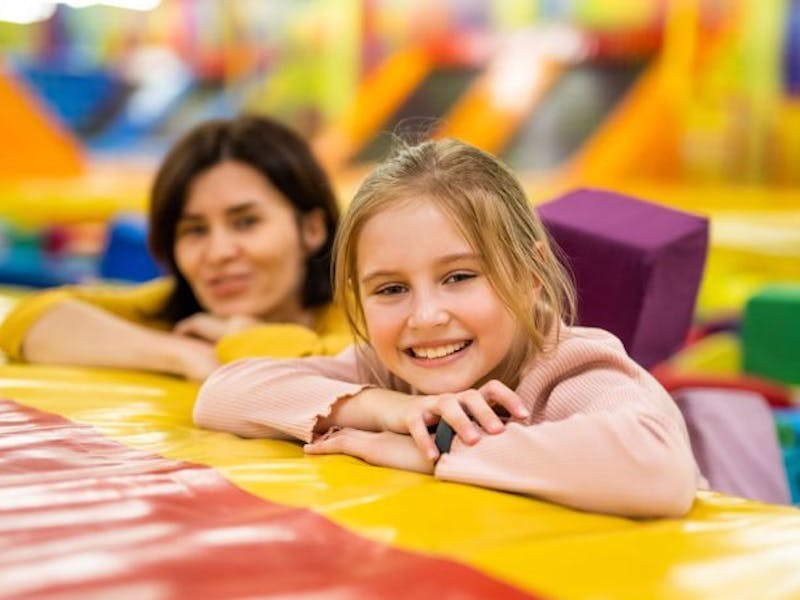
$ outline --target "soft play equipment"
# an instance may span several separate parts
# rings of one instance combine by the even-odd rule
[[[151,255],[147,247],[147,224],[145,218],[139,215],[120,215],[110,223],[107,236],[107,240],[99,261],[99,274],[103,279],[143,282],[157,277],[164,272]]]
[[[800,284],[769,285],[749,299],[745,308],[742,325],[742,337],[743,367],[744,371],[789,384],[800,385]]]
[[[796,408],[778,409],[773,411],[784,459],[788,482],[793,502],[800,505],[800,411]]]
[[[678,598],[685,599],[766,597],[783,600],[800,596],[796,556],[800,555],[800,510],[700,491],[690,513],[682,519],[628,519],[580,512],[525,496],[439,481],[430,476],[372,466],[348,456],[305,456],[299,443],[273,440],[247,440],[195,428],[190,421],[197,385],[169,377],[118,370],[4,365],[0,371],[0,473],[0,583],[4,594],[13,597],[157,597],[166,599],[191,597],[494,598]]]
[[[712,489],[739,496],[771,503],[788,504],[791,500],[784,468],[784,463],[776,432],[774,421],[768,403],[758,394],[748,391],[705,388],[683,389],[674,397],[686,421],[694,454],[701,471],[708,481]]]
[[[430,127],[436,119],[440,119],[477,78],[487,59],[486,48],[472,40],[469,34],[446,36],[440,40],[424,40],[404,47],[391,54],[367,74],[359,85],[352,103],[344,113],[320,133],[313,141],[316,154],[329,170],[339,173],[351,160],[357,163],[370,162],[382,158],[389,146],[390,132],[396,132],[397,125],[416,127],[418,134]]]
[[[7,284],[37,288],[76,283],[97,277],[94,257],[74,250],[81,250],[72,238],[77,238],[76,228],[54,226],[43,228],[30,228],[16,226],[12,223],[0,219],[0,284]]]
[[[6,139],[14,142],[0,145],[0,178],[23,179],[27,177],[61,177],[78,175],[84,171],[84,157],[81,145],[77,139],[34,93],[30,88],[11,74],[0,60],[0,115],[0,126]]]
[[[690,327],[708,244],[708,222],[704,218],[600,189],[579,189],[538,207],[539,214],[574,275],[578,294],[578,324],[604,328],[620,338],[629,354],[643,366],[650,367],[666,359],[683,344]]]
[[[736,332],[728,331],[718,331],[704,336],[689,343],[669,359],[669,366],[675,371],[685,373],[698,373],[736,376],[740,372],[741,358],[741,348],[740,339]]]
[[[35,90],[40,97],[76,135],[86,138],[102,125],[105,119],[112,116],[129,92],[128,86],[120,74],[109,68],[74,69],[66,70],[61,65],[57,66],[31,63],[19,66],[17,70],[19,77]]]

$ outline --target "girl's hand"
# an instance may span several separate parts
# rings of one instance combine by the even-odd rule
[[[264,323],[254,317],[239,315],[228,317],[220,317],[201,312],[184,319],[175,324],[173,332],[180,335],[202,339],[212,343],[218,342],[223,337]]]
[[[345,454],[359,458],[374,465],[396,468],[424,473],[432,473],[434,468],[433,461],[426,459],[413,439],[409,436],[388,431],[378,432],[372,432],[349,428],[345,428],[333,432],[315,441],[304,446],[304,451],[309,454]]]
[[[495,407],[501,407],[513,417],[520,419],[528,419],[530,413],[521,398],[512,390],[500,382],[493,379],[477,389],[471,389],[462,392],[429,396],[421,396],[407,404],[403,410],[401,418],[390,424],[388,428],[399,433],[408,433],[413,439],[420,451],[431,460],[438,458],[439,453],[427,428],[442,419],[452,427],[456,435],[466,444],[473,445],[480,440],[480,431],[478,426],[491,435],[504,431],[504,423],[495,411]]]

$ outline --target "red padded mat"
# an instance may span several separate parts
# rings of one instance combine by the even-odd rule
[[[355,535],[311,511],[273,504],[238,489],[211,468],[168,459],[132,449],[106,438],[91,427],[8,401],[0,401],[0,596],[50,598],[211,598],[215,597],[414,598],[532,598],[528,594],[460,564],[396,549]]]

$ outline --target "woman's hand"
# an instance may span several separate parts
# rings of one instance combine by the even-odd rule
[[[238,315],[227,317],[219,317],[207,313],[201,312],[195,314],[180,321],[173,327],[173,332],[180,335],[199,338],[215,344],[224,336],[236,333],[264,323],[258,319],[250,316]]]
[[[359,458],[371,464],[425,473],[433,473],[434,463],[425,457],[413,439],[407,435],[387,431],[379,432],[364,431],[358,429],[347,428],[334,431],[304,446],[304,451],[309,454],[345,454]]]
[[[521,398],[512,390],[499,381],[493,380],[476,389],[472,389],[461,392],[427,396],[417,396],[403,402],[397,402],[385,413],[383,422],[384,428],[397,433],[405,433],[411,436],[419,449],[431,460],[438,458],[439,453],[428,431],[428,427],[443,419],[453,428],[456,435],[466,444],[473,445],[480,440],[480,428],[491,435],[504,431],[504,423],[494,409],[503,408],[511,416],[520,419],[528,418],[530,413]]]
[[[189,380],[203,381],[215,370],[220,366],[214,346],[208,341],[179,336],[170,336],[174,343],[169,345],[174,346],[173,353],[175,364],[173,371]]]

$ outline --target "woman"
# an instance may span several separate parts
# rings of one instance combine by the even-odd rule
[[[75,286],[35,294],[20,302],[0,328],[0,347],[12,359],[38,363],[115,367],[164,372],[200,380],[222,363],[247,355],[287,356],[335,353],[351,341],[343,316],[331,306],[330,251],[339,216],[330,183],[303,140],[287,128],[263,116],[244,116],[233,119],[208,121],[191,130],[169,152],[157,174],[152,188],[149,215],[149,246],[172,276],[139,286],[121,287]]]

